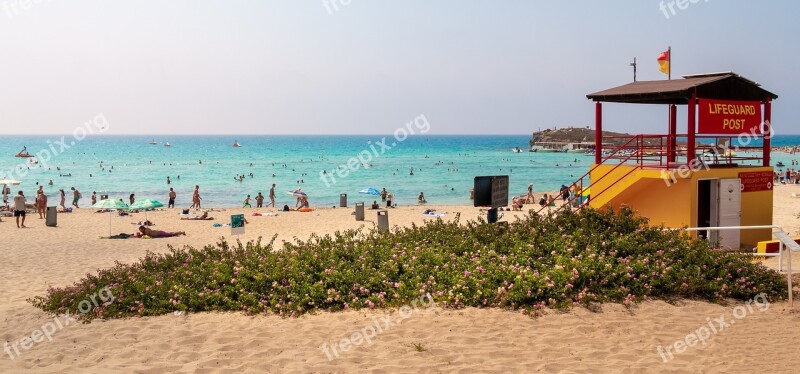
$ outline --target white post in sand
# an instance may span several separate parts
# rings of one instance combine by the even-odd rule
[[[788,295],[789,299],[790,307],[793,308],[793,296],[792,273],[792,261],[791,256],[792,250],[790,247],[787,253],[788,264],[787,267],[787,275],[788,291],[789,289]],[[781,245],[782,247],[782,242]]]

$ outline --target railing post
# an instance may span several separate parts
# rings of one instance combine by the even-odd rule
[[[764,119],[761,125],[761,130],[763,137],[763,145],[762,152],[763,166],[770,166],[771,140],[771,136],[772,132],[771,127],[771,100],[769,97],[764,104]]]
[[[690,99],[688,104],[687,139],[687,165],[692,164],[696,156],[695,153],[695,142],[696,120],[696,103],[697,99],[696,95],[696,91],[693,91]]]
[[[670,113],[669,134],[667,140],[667,163],[675,162],[676,158],[677,140],[676,136],[677,130],[677,107],[674,103],[670,107]]]
[[[595,164],[600,164],[602,159],[602,140],[603,136],[602,131],[602,104],[598,101],[596,104],[596,111],[595,116],[596,124],[595,147]]]

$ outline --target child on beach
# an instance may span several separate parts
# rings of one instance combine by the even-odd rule
[[[250,195],[247,195],[244,201],[243,208],[246,207],[251,207],[250,200]]]

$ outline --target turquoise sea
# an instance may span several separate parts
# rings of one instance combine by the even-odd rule
[[[330,206],[338,204],[340,193],[347,193],[350,205],[356,201],[370,202],[375,198],[357,192],[368,187],[385,188],[395,193],[398,204],[414,204],[419,193],[424,192],[430,204],[471,204],[469,193],[476,175],[510,175],[511,194],[524,194],[529,183],[534,183],[534,191],[552,191],[586,173],[593,157],[572,153],[527,153],[529,135],[446,136],[414,135],[399,143],[392,135],[330,136],[157,136],[157,145],[148,144],[153,137],[93,135],[77,141],[70,135],[64,137],[67,150],[60,147],[61,136],[5,136],[0,141],[0,177],[21,180],[21,185],[12,190],[22,189],[31,197],[39,184],[43,184],[52,204],[61,189],[78,188],[84,195],[84,206],[89,204],[88,198],[92,191],[127,201],[130,194],[135,193],[138,199],[153,198],[166,203],[168,188],[173,187],[178,194],[177,206],[189,206],[193,187],[199,184],[204,207],[227,207],[240,206],[246,195],[267,194],[272,183],[277,185],[278,204],[294,206],[294,198],[286,192],[300,188],[309,195],[312,206]],[[365,160],[371,153],[370,168],[364,168],[359,160],[345,178],[340,176],[334,170],[360,154]],[[24,145],[31,154],[41,154],[39,167],[18,167],[25,159],[13,157]],[[772,138],[775,146],[800,144],[800,135],[785,135]],[[773,153],[773,164],[780,161],[787,165],[796,155]],[[522,147],[523,153],[512,153],[513,147]],[[235,179],[237,175],[246,175],[242,183]],[[242,148],[231,147],[237,139]],[[54,155],[46,160],[44,150]],[[380,148],[383,137],[388,148]],[[173,182],[167,185],[168,175]]]

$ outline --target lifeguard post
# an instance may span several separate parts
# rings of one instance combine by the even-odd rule
[[[778,96],[761,88],[759,84],[731,72],[683,76],[684,79],[636,82],[587,95],[595,104],[595,160],[588,174],[591,184],[589,204],[592,208],[628,206],[651,222],[675,228],[692,227],[771,225],[773,212],[773,169],[770,165],[771,103]],[[657,104],[668,106],[668,134],[640,134],[624,139],[603,136],[602,103]],[[758,230],[733,230],[698,232],[698,236],[707,237],[729,248],[738,248],[743,245],[753,246],[758,241],[771,239],[771,229]],[[677,133],[677,105],[687,105],[686,133]],[[582,177],[578,182],[585,187]]]

